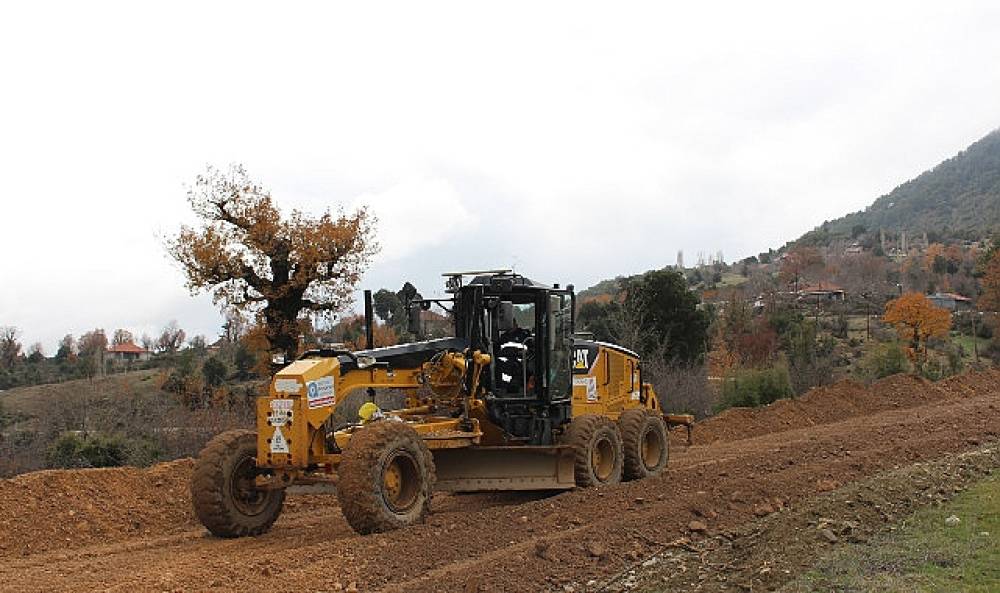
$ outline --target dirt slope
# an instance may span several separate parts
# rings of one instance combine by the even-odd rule
[[[1000,438],[1000,373],[984,373],[932,384],[907,377],[890,378],[870,388],[844,382],[762,410],[733,410],[697,427],[695,447],[674,450],[669,473],[658,478],[599,490],[576,491],[549,497],[537,494],[438,496],[428,523],[395,533],[359,537],[347,527],[332,496],[293,495],[272,533],[256,539],[223,541],[208,536],[192,518],[186,488],[191,461],[180,461],[145,470],[125,469],[33,473],[0,483],[0,589],[15,591],[105,590],[114,591],[262,591],[285,590],[335,591],[355,583],[360,591],[495,591],[596,590],[600,582],[662,549],[663,544],[685,535],[693,518],[705,523],[710,532],[729,530],[756,518],[794,506],[815,494],[891,468],[930,459]]]

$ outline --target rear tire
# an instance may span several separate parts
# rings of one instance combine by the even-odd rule
[[[667,466],[669,452],[666,428],[662,419],[656,414],[645,409],[632,409],[624,412],[619,419],[619,423],[622,435],[624,451],[624,476],[626,480],[642,479],[660,474]]]
[[[382,420],[369,425],[354,433],[344,453],[338,469],[337,494],[343,514],[352,528],[360,534],[368,534],[393,530],[423,521],[429,511],[435,477],[435,465],[430,451],[415,430],[403,423],[389,420]]]
[[[284,490],[259,490],[253,487],[257,454],[256,432],[251,430],[235,430],[222,433],[211,440],[200,453],[195,463],[191,484],[191,493],[195,514],[204,526],[216,536],[228,538],[259,535],[268,531],[281,513],[285,494]]]
[[[622,480],[623,462],[623,449],[621,436],[615,423],[605,417],[597,415],[583,415],[573,419],[565,435],[564,442],[574,448],[575,452],[574,472],[575,482],[578,487],[590,487],[618,483]]]

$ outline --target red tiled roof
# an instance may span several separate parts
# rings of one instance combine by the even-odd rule
[[[955,293],[938,293],[930,296],[933,298],[940,298],[951,299],[956,301],[971,302],[972,299]]]
[[[114,352],[123,353],[138,353],[140,354],[149,352],[147,350],[132,343],[126,343],[122,344],[114,344],[108,347],[108,351],[114,353]]]

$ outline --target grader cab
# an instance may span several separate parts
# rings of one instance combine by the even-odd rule
[[[690,418],[664,415],[651,385],[643,382],[639,356],[623,348],[574,336],[574,287],[545,286],[503,269],[487,272],[446,274],[449,299],[410,303],[413,329],[418,329],[420,310],[437,303],[448,311],[454,323],[454,337],[353,352],[335,348],[310,350],[275,374],[267,395],[257,399],[257,430],[228,431],[214,438],[198,456],[191,486],[196,515],[213,534],[224,537],[255,535],[268,531],[281,512],[286,489],[294,484],[334,484],[345,519],[359,534],[386,531],[421,521],[429,510],[433,491],[553,490],[595,486],[656,475],[665,469],[668,457],[667,423],[690,423]],[[407,397],[401,409],[383,410],[374,404],[374,394],[381,389],[401,390]],[[354,393],[368,399],[346,425],[337,421],[339,407],[360,399]]]

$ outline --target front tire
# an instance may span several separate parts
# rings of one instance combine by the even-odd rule
[[[423,521],[429,511],[435,477],[435,465],[430,451],[415,430],[403,423],[389,420],[382,420],[369,425],[354,433],[344,453],[338,468],[337,494],[343,514],[352,528],[360,534],[368,534],[393,530]]]
[[[664,422],[657,414],[643,409],[632,409],[624,412],[619,419],[623,440],[625,458],[624,463],[624,476],[626,480],[642,479],[660,474],[667,467],[668,457],[668,439]]]
[[[623,449],[621,436],[615,423],[603,416],[595,415],[583,415],[573,419],[566,433],[564,441],[573,447],[575,456],[574,469],[575,484],[579,487],[590,487],[618,483],[622,480],[623,458]]]
[[[221,434],[212,439],[200,453],[195,463],[191,484],[191,493],[195,514],[204,526],[216,536],[229,538],[259,535],[268,531],[281,513],[285,494],[284,490],[261,490],[254,487],[254,481],[257,475],[255,458],[257,451],[256,432],[251,430],[233,430]]]

